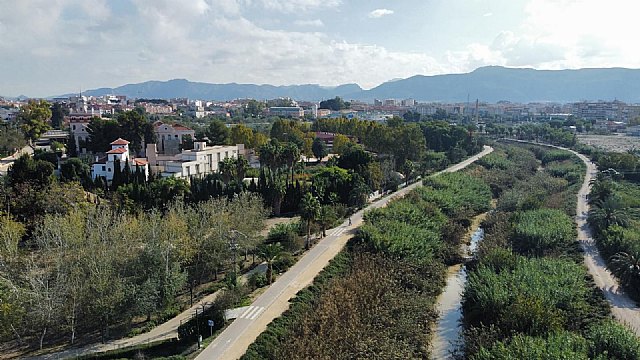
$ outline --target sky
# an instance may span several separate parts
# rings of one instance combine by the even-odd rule
[[[413,76],[468,72],[482,66],[493,65],[542,69],[559,69],[593,67],[617,67],[640,68],[637,20],[640,4],[635,0],[267,0],[0,0],[0,95],[42,97],[153,80],[185,79],[208,83],[315,84],[330,86],[354,82],[365,88],[372,88],[388,80]]]

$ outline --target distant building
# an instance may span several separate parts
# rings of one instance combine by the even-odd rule
[[[148,179],[149,171],[148,163],[147,159],[141,158],[130,158],[129,147],[129,141],[119,138],[110,144],[112,148],[106,153],[106,157],[95,162],[92,166],[91,175],[93,179],[100,177],[106,178],[107,183],[110,183],[113,179],[116,166],[119,166],[121,171],[125,169],[125,164],[129,162],[129,167],[132,172],[141,171]]]
[[[154,131],[156,135],[159,146],[159,151],[166,154],[176,154],[180,152],[180,148],[185,136],[190,136],[192,140],[195,140],[195,131],[192,129],[179,124],[166,124],[158,121],[154,123]]]
[[[86,144],[89,139],[89,134],[87,130],[89,124],[92,118],[101,116],[90,113],[72,113],[65,117],[64,121],[69,124],[70,131],[74,139],[74,143],[76,148],[77,153],[86,152]]]
[[[304,111],[301,107],[297,106],[293,106],[295,107],[270,107],[269,110],[269,115],[275,116],[288,117],[295,117],[297,118],[304,117]]]
[[[184,150],[179,154],[171,156],[157,153],[156,144],[148,144],[146,151],[149,162],[153,170],[160,172],[163,177],[174,177],[179,178],[202,177],[208,174],[217,172],[219,163],[226,158],[237,158],[240,154],[244,152],[244,145],[240,144],[233,146],[209,146],[204,142],[194,142],[194,150]]]

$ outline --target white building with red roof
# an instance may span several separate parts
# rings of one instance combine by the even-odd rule
[[[93,179],[100,177],[104,177],[109,184],[113,179],[116,166],[119,166],[122,172],[125,168],[125,164],[128,163],[130,171],[135,172],[140,171],[145,174],[145,178],[148,178],[149,172],[148,162],[146,158],[131,158],[129,151],[129,141],[120,138],[110,143],[112,150],[107,151],[105,157],[96,161],[92,166],[91,174]]]

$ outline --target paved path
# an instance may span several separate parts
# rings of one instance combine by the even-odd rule
[[[220,295],[222,290],[217,291],[208,295],[196,303],[190,308],[181,313],[177,316],[145,333],[133,337],[110,341],[104,344],[100,343],[88,345],[80,348],[73,348],[60,352],[43,355],[31,359],[38,359],[47,360],[71,358],[89,354],[103,352],[173,338],[177,338],[177,330],[181,323],[188,321],[195,315],[196,309],[200,312],[204,309],[208,308],[213,301]],[[250,275],[257,271],[266,272],[266,264],[260,264],[249,272],[241,277],[239,281],[246,281]]]
[[[587,197],[590,191],[589,183],[597,175],[597,170],[596,165],[585,156],[567,148],[544,144],[536,144],[551,147],[568,151],[579,157],[585,164],[587,169],[584,181],[578,193],[576,213],[576,221],[578,233],[578,240],[584,252],[584,262],[589,272],[593,277],[596,285],[603,293],[610,304],[612,313],[616,319],[627,326],[635,332],[637,336],[640,336],[640,310],[633,300],[628,297],[619,286],[617,281],[606,267],[606,263],[600,255],[592,235],[592,231],[587,222],[589,207]]]
[[[198,355],[197,360],[229,359],[238,359],[244,354],[249,346],[267,327],[270,322],[281,315],[289,306],[289,301],[299,291],[311,283],[316,276],[343,248],[348,240],[362,223],[362,215],[365,210],[382,207],[392,200],[403,196],[415,188],[421,185],[420,181],[400,190],[392,195],[372,203],[366,209],[359,211],[351,216],[352,223],[350,226],[347,220],[336,228],[328,231],[328,236],[319,242],[301,258],[298,262],[279,278],[260,296],[251,305],[253,312],[235,320],[205,349]],[[484,150],[480,153],[435,175],[447,172],[455,172],[465,167],[494,150],[486,145]]]

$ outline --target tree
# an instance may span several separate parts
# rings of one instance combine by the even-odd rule
[[[45,132],[51,128],[48,122],[52,115],[49,102],[42,100],[30,100],[26,105],[22,106],[17,116],[17,120],[25,134],[26,138],[31,141],[37,140],[41,134]]]
[[[134,154],[139,153],[142,149],[144,144],[152,143],[156,142],[154,129],[152,124],[147,120],[145,112],[134,111],[127,111],[118,115],[117,120],[121,135],[119,137],[130,141],[129,147]],[[109,140],[112,141],[118,138],[116,138]]]
[[[335,111],[343,110],[344,109],[348,108],[347,103],[344,102],[342,98],[341,98],[337,96],[335,98],[327,100],[321,101],[319,107],[322,109],[329,109]]]
[[[235,159],[230,157],[222,160],[218,165],[220,174],[222,175],[223,182],[227,185],[229,184],[229,183],[234,177],[236,166]]]
[[[288,168],[291,175],[291,183],[294,183],[295,164],[299,161],[300,157],[300,150],[296,144],[292,143],[287,143],[282,150],[281,155]]]
[[[333,142],[333,153],[341,155],[349,144],[352,144],[351,140],[345,135],[341,134],[335,134]]]
[[[88,136],[87,149],[94,152],[105,152],[111,149],[110,143],[119,138],[125,138],[123,133],[121,131],[120,126],[117,120],[97,118],[99,117],[93,117],[90,121],[87,127]]]
[[[258,248],[257,252],[260,259],[267,263],[267,271],[266,276],[269,284],[273,283],[273,263],[281,256],[284,251],[282,247],[278,242],[274,244],[264,244]]]
[[[610,196],[603,201],[599,201],[595,202],[593,207],[589,212],[588,222],[592,225],[599,231],[605,230],[611,226],[614,225],[626,226],[629,222],[630,218],[629,217],[628,210],[623,207],[621,203],[621,200],[614,196]]]
[[[260,116],[263,112],[265,108],[265,103],[252,99],[247,103],[245,111],[247,115],[254,116]]]
[[[63,123],[64,117],[65,116],[69,114],[69,110],[61,104],[56,102],[51,108],[51,126],[55,129],[60,129]]]
[[[253,148],[254,144],[253,142],[254,138],[254,133],[250,128],[243,124],[239,124],[232,127],[230,133],[231,144],[235,145],[236,144],[244,144],[247,149]]]
[[[181,150],[192,150],[194,147],[194,140],[191,135],[187,134],[185,135],[183,135],[182,139]]]
[[[310,243],[311,223],[317,219],[320,209],[320,204],[318,200],[311,192],[307,192],[303,197],[300,206],[301,214],[301,218],[306,221],[307,229],[307,235],[305,243],[305,249],[309,249]]]
[[[410,160],[408,159],[407,158],[402,166],[402,172],[405,177],[405,185],[409,185],[408,184],[410,180],[411,176],[415,170],[415,164]]]
[[[319,210],[317,219],[317,223],[320,225],[323,237],[326,237],[326,229],[331,226],[334,222],[336,220],[337,216],[334,209],[332,205],[322,205]]]
[[[610,262],[612,271],[620,280],[622,284],[637,292],[638,291],[637,287],[632,286],[636,284],[640,284],[640,255],[626,252],[619,252],[611,257]]]
[[[226,124],[220,120],[216,120],[218,119],[212,121],[206,129],[205,133],[208,138],[210,143],[214,145],[225,145],[229,143],[229,139],[230,131]]]
[[[312,147],[312,151],[317,160],[317,162],[319,162],[328,154],[326,146],[324,142],[319,138],[315,138],[313,141]]]

